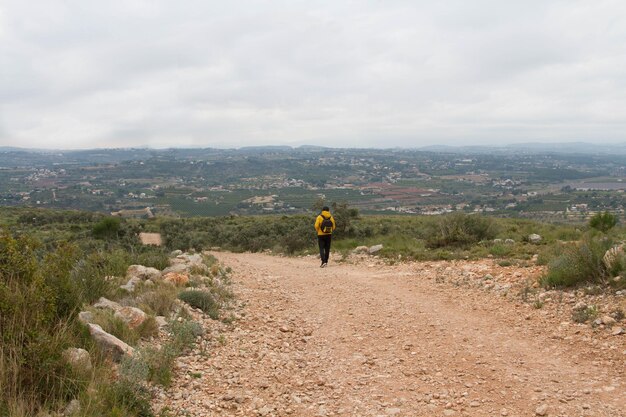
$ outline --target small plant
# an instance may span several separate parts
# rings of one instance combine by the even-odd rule
[[[219,305],[212,294],[206,291],[198,290],[184,290],[178,296],[178,298],[193,307],[201,310],[207,314],[214,320],[218,319],[219,315]]]
[[[533,305],[533,308],[537,309],[541,309],[544,305],[544,301],[541,300],[537,298],[538,299],[535,299],[532,305]]]
[[[621,308],[617,308],[611,312],[610,315],[610,316],[618,322],[622,321],[626,316],[625,316],[624,312]]]
[[[507,267],[513,265],[513,262],[509,260],[503,260],[498,262],[498,265],[502,267]]]
[[[156,315],[163,316],[167,316],[174,310],[176,305],[177,289],[170,285],[159,285],[153,290],[147,292],[141,295],[138,300],[139,305],[142,310],[151,312]]]
[[[585,323],[591,320],[594,320],[598,315],[598,311],[597,307],[592,305],[593,306],[586,306],[585,308],[579,309],[574,310],[572,314],[572,321],[579,323]]]

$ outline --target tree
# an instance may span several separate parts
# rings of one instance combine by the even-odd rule
[[[616,225],[618,221],[617,216],[612,214],[607,211],[603,212],[600,212],[596,214],[590,219],[589,224],[590,227],[603,232],[606,232],[612,228]]]

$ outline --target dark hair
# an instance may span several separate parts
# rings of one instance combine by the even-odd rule
[[[322,211],[328,211],[330,210],[328,206],[324,206],[323,208],[322,206]]]

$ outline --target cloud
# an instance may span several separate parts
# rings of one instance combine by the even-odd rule
[[[317,144],[343,146],[416,146],[435,143],[498,143],[520,141],[623,140],[626,110],[623,46],[626,40],[626,5],[619,1],[538,1],[516,2],[489,0],[433,2],[419,1],[274,1],[248,0],[234,3],[191,0],[178,4],[166,1],[41,1],[36,9],[20,1],[6,0],[0,5],[0,117],[3,129],[0,145],[17,146],[79,148],[118,146],[207,146],[226,147],[265,144]]]

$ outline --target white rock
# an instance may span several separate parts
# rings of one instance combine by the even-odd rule
[[[123,307],[119,304],[113,301],[107,299],[103,297],[99,297],[101,298],[93,305],[93,307],[101,309],[108,309],[113,311],[117,311]]]
[[[148,280],[157,280],[161,277],[161,273],[158,269],[150,267],[146,267],[142,265],[132,265],[127,268],[126,277],[130,279],[130,278],[137,277],[143,281]]]
[[[369,247],[368,252],[370,254],[374,254],[378,252],[383,249],[383,245],[382,244],[379,244]]]
[[[84,324],[87,324],[92,322],[94,318],[92,313],[88,311],[83,311],[78,314],[78,320]]]
[[[364,253],[368,252],[369,248],[366,246],[357,246],[353,251],[353,253]]]
[[[124,355],[133,355],[134,349],[130,346],[116,337],[106,332],[98,325],[89,323],[88,326],[91,336],[103,352],[111,357],[114,361],[119,362]]]
[[[74,399],[67,405],[63,413],[64,416],[71,416],[80,413],[81,409],[80,403],[78,400]]]
[[[547,404],[542,404],[536,408],[535,413],[538,416],[546,416],[548,411],[548,407]]]
[[[540,243],[542,241],[542,237],[540,235],[536,234],[530,234],[528,237],[528,241],[531,243],[536,244]]]
[[[602,325],[603,324],[609,326],[611,326],[616,323],[616,320],[610,316],[606,315],[601,318]]]
[[[69,348],[62,351],[62,356],[66,363],[76,372],[81,374],[88,373],[92,370],[92,363],[90,357],[89,352],[84,349],[80,348]]]
[[[611,334],[614,336],[617,336],[625,333],[625,330],[621,327],[618,327],[614,328]]]
[[[141,325],[148,317],[146,313],[139,309],[134,307],[122,307],[115,312],[114,316],[118,318],[127,323],[130,328],[135,328]]]

